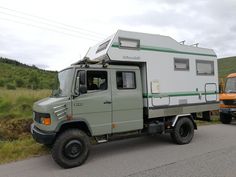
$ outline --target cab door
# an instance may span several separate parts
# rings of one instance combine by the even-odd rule
[[[111,70],[112,95],[112,131],[113,133],[124,132],[141,129],[143,128],[143,104],[140,71],[138,70],[117,69],[115,70]]]
[[[83,81],[81,86],[85,87],[86,93],[80,93],[80,95],[72,100],[73,114],[73,118],[81,120],[86,122],[92,132],[92,135],[100,135],[107,134],[111,133],[111,122],[112,116],[111,112],[112,108],[111,95],[110,74],[110,72],[108,69],[104,70],[91,70],[84,71],[78,71],[76,77],[79,76],[79,72],[83,72],[85,76],[85,80]]]

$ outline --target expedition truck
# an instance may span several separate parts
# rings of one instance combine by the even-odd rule
[[[220,119],[222,123],[226,124],[230,124],[232,120],[232,118],[235,118],[236,116],[236,73],[232,73],[227,76],[225,86],[223,93],[220,94]]]
[[[197,129],[194,118],[197,112],[201,112],[205,115],[209,115],[209,111],[218,109],[219,104],[218,93],[218,74],[216,53],[212,50],[195,46],[190,46],[179,43],[170,37],[158,35],[124,31],[118,30],[115,34],[109,37],[100,43],[89,49],[84,59],[59,72],[58,74],[59,88],[53,92],[51,97],[40,100],[33,105],[33,123],[31,129],[34,139],[38,142],[52,147],[52,157],[61,167],[68,168],[78,166],[84,163],[89,154],[91,139],[97,143],[102,143],[126,137],[144,135],[152,135],[164,133],[170,133],[171,137],[176,144],[186,144],[190,142],[194,135],[194,129]]]

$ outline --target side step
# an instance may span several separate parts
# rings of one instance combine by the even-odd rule
[[[99,136],[95,137],[95,139],[97,142],[99,144],[108,142],[108,135],[102,135],[104,136]]]
[[[108,142],[108,140],[106,139],[100,139],[102,140],[97,140],[97,144],[98,142],[99,144]]]
[[[112,135],[106,135],[96,136],[95,139],[98,144],[105,143],[109,141],[121,140],[124,139],[133,138],[141,136],[147,135],[147,133],[142,133],[141,130],[137,130],[139,131],[134,131],[122,133],[110,134]]]

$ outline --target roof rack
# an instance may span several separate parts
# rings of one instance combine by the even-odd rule
[[[198,47],[199,45],[199,43],[196,43],[189,46],[193,46]]]
[[[84,57],[83,59],[77,62],[72,64],[73,65],[85,65],[85,67],[89,67],[89,63],[90,65],[93,64],[101,64],[104,66],[102,67],[107,67],[108,64],[109,63],[104,60],[92,60],[88,57]]]
[[[185,45],[185,40],[181,41],[180,40],[179,44],[184,45]]]

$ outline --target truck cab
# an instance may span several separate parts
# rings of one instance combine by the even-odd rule
[[[226,124],[230,124],[232,120],[232,118],[235,118],[236,116],[236,73],[232,73],[227,76],[225,86],[223,93],[220,94],[220,119],[222,123]]]
[[[93,65],[92,67],[76,66],[65,69],[58,74],[59,88],[51,97],[36,102],[33,107],[34,111],[34,122],[35,129],[39,129],[43,131],[56,132],[65,126],[75,122],[80,122],[78,126],[82,126],[84,130],[88,135],[95,136],[119,132],[123,132],[135,130],[143,128],[143,106],[142,91],[140,71],[138,67],[130,66],[131,67],[123,66],[111,66],[104,67],[101,65]]]

